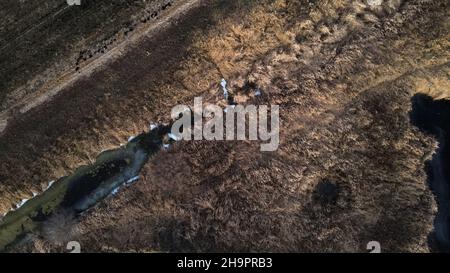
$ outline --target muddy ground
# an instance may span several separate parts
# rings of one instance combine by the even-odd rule
[[[290,1],[286,0],[230,1],[203,1],[156,33],[128,45],[130,50],[64,88],[52,99],[11,119],[0,137],[0,212],[4,212],[22,198],[29,196],[49,181],[70,173],[79,166],[91,162],[101,150],[118,146],[130,136],[147,130],[150,122],[169,122],[171,108],[180,103],[192,104],[193,97],[201,95],[205,101],[225,104],[218,83],[222,77],[229,81],[231,91],[239,104],[280,104],[281,142],[278,151],[261,153],[258,142],[181,142],[157,154],[144,168],[138,183],[107,199],[77,219],[50,220],[44,231],[29,235],[9,251],[64,251],[67,241],[78,240],[85,251],[242,251],[362,252],[369,241],[379,241],[384,252],[427,252],[431,250],[430,236],[437,203],[427,184],[424,163],[430,159],[437,146],[436,140],[412,126],[409,117],[412,96],[419,91],[441,99],[449,96],[449,32],[448,1],[382,1],[382,6],[371,6],[365,1]],[[255,97],[256,87],[262,91],[262,96]]]

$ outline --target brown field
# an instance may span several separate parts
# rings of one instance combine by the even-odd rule
[[[171,108],[179,103],[192,104],[194,96],[203,96],[205,101],[223,104],[218,83],[222,77],[229,81],[231,91],[241,104],[279,104],[282,124],[280,148],[276,152],[260,153],[258,142],[181,142],[158,154],[145,165],[138,183],[105,200],[69,224],[66,219],[49,221],[42,231],[29,235],[9,250],[41,252],[64,251],[67,240],[78,240],[85,251],[131,252],[178,251],[347,252],[364,252],[368,241],[379,241],[385,252],[430,252],[428,236],[432,230],[437,205],[426,183],[424,164],[436,148],[436,141],[410,124],[411,97],[417,93],[426,93],[438,98],[449,98],[449,2],[444,0],[432,1],[384,1],[382,6],[372,8],[364,1],[300,1],[278,0],[236,1],[202,1],[173,17],[152,33],[142,34],[150,25],[141,26],[122,52],[94,58],[89,65],[80,66],[68,86],[61,82],[61,91],[22,113],[4,99],[20,84],[45,74],[43,69],[22,73],[2,64],[1,100],[10,119],[0,138],[0,213],[5,212],[21,199],[39,191],[50,181],[71,173],[79,166],[91,163],[102,150],[117,147],[131,136],[147,130],[150,122],[169,122]],[[136,9],[128,11],[105,10],[105,14],[117,13],[119,22]],[[89,27],[90,35],[101,37],[99,29]],[[54,59],[66,63],[71,52]],[[15,63],[2,54],[1,64]],[[262,97],[253,96],[256,86],[262,90]],[[62,233],[71,235],[56,239],[51,235]],[[0,34],[18,30],[2,27]],[[57,75],[63,75],[69,66],[64,65]],[[23,58],[23,64],[40,62]]]

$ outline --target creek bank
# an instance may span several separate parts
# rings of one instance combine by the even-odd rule
[[[60,211],[68,211],[75,214],[84,212],[111,194],[115,193],[120,186],[135,183],[141,169],[147,161],[167,143],[171,126],[156,126],[150,132],[142,134],[132,139],[125,145],[117,149],[103,152],[98,157],[92,165],[80,167],[72,175],[61,178],[55,182],[44,192],[29,200],[17,209],[9,212],[0,221],[0,252],[24,235],[36,229],[51,216]]]

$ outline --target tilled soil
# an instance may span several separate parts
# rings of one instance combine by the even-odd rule
[[[137,0],[102,1],[84,0],[81,6],[69,6],[66,0],[54,0],[43,3],[28,1],[13,1],[5,0],[0,5],[0,53],[0,74],[3,78],[0,82],[0,133],[4,130],[7,121],[52,98],[59,90],[63,86],[71,83],[72,78],[85,74],[94,61],[117,55],[121,44],[127,43],[135,37],[137,32],[154,27],[160,23],[161,19],[168,17],[172,10],[190,1],[162,0],[143,1]]]
[[[142,40],[124,55],[63,90],[51,101],[32,109],[9,123],[0,140],[1,211],[5,211],[22,196],[90,161],[103,149],[119,145],[129,137],[147,129],[149,122],[169,121],[170,109],[179,103],[192,104],[194,96],[203,96],[204,101],[225,105],[218,83],[222,77],[228,80],[230,89],[239,104],[280,104],[281,144],[276,152],[259,152],[259,142],[181,142],[160,153],[146,165],[137,184],[104,201],[69,226],[51,222],[51,229],[70,229],[70,240],[78,240],[86,251],[249,251],[364,252],[369,241],[380,241],[383,251],[427,252],[437,203],[427,185],[424,165],[436,148],[436,141],[410,124],[411,97],[419,91],[437,97],[448,97],[449,52],[448,47],[448,1],[383,1],[382,6],[369,6],[366,1],[205,1],[155,36]],[[28,235],[13,251],[63,251],[66,242],[54,240],[44,233]],[[258,87],[263,96],[254,96]]]

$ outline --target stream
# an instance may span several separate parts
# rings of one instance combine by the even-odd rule
[[[165,146],[170,134],[170,126],[158,126],[132,139],[125,145],[117,149],[101,153],[93,164],[79,168],[72,175],[61,178],[52,184],[47,190],[24,203],[17,209],[10,212],[0,219],[0,251],[4,251],[7,246],[15,242],[26,234],[40,227],[41,223],[60,210],[70,210],[76,213],[82,213],[116,191],[121,186],[135,182],[141,169],[151,156]],[[429,236],[430,247],[433,251],[444,252],[450,252],[450,168],[446,168],[450,160],[450,146],[448,142],[450,133],[450,101],[444,100],[434,100],[428,96],[419,94],[412,97],[412,109],[410,113],[411,123],[423,132],[434,136],[439,141],[439,146],[432,159],[425,164],[429,187],[436,197],[438,205],[438,212],[434,222],[434,230]]]
[[[171,126],[157,126],[148,132],[130,139],[128,143],[118,149],[102,152],[92,165],[80,167],[71,176],[63,177],[51,184],[47,190],[31,199],[21,203],[17,210],[12,210],[0,219],[0,251],[4,251],[7,246],[12,244],[25,235],[40,227],[42,223],[55,213],[62,210],[79,214],[90,208],[108,196],[115,193],[121,186],[134,183],[138,178],[140,170],[149,159],[153,155],[173,140],[168,140]]]

